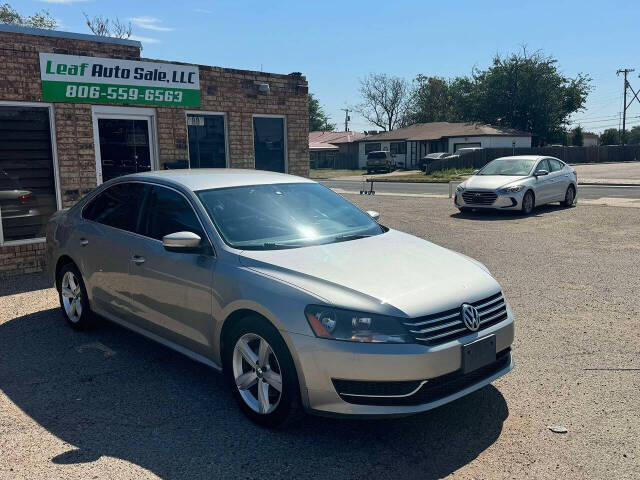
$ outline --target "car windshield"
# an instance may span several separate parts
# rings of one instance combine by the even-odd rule
[[[367,158],[370,159],[385,159],[386,157],[386,153],[384,152],[371,152],[373,153],[369,153]]]
[[[336,193],[318,183],[293,183],[244,186],[204,190],[196,192],[225,243],[235,248],[244,249],[270,249],[303,247],[311,245],[331,243],[382,234],[385,230],[365,213]]]
[[[479,171],[477,175],[494,175],[517,176],[522,176],[529,175],[535,163],[535,159],[513,158],[511,159],[495,159],[489,163]]]

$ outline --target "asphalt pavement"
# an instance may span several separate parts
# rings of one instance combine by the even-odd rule
[[[449,186],[447,183],[391,182],[374,182],[374,191],[383,193],[441,195],[448,196]],[[594,185],[579,185],[579,190],[578,194],[580,199],[596,200],[603,198],[623,198],[640,199],[640,186]],[[333,189],[340,189],[346,192],[358,193],[361,188],[362,182],[353,180],[339,180],[331,179],[329,180],[320,180],[321,183]],[[367,189],[371,185],[367,183]]]

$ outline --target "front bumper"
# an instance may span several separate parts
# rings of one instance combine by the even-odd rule
[[[514,366],[509,349],[514,339],[514,327],[512,311],[508,308],[508,317],[502,322],[443,344],[430,347],[418,344],[370,344],[322,339],[300,334],[290,334],[298,359],[305,407],[313,413],[328,415],[341,415],[371,417],[384,416],[401,416],[432,409],[468,394],[490,383],[511,370]],[[495,335],[499,362],[491,368],[469,374],[467,379],[461,379],[462,356],[461,351],[463,345],[491,334]],[[409,395],[404,394],[401,401],[381,401],[380,395],[373,396],[365,395],[347,400],[337,392],[336,384],[354,382],[385,382],[415,384],[417,388]],[[424,392],[431,379],[434,384],[443,379],[447,381],[446,388],[440,388],[435,392]]]
[[[488,209],[500,209],[509,210],[511,209],[516,210],[521,209],[525,190],[519,192],[504,194],[494,190],[490,191],[498,196],[492,204],[488,205],[479,204],[465,201],[462,195],[463,192],[455,191],[454,204],[459,208]]]

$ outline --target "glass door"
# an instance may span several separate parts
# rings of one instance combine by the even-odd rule
[[[126,174],[149,171],[152,169],[152,159],[150,139],[150,121],[146,119],[116,118],[97,118],[99,141],[99,177],[100,183]]]

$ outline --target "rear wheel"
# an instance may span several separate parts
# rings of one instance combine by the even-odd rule
[[[268,427],[275,427],[291,423],[302,414],[297,376],[293,361],[284,341],[275,327],[259,316],[251,316],[242,320],[233,328],[225,349],[225,374],[232,389],[235,398],[244,414],[257,424]]]
[[[531,191],[527,191],[524,196],[523,199],[522,203],[521,212],[523,215],[529,215],[533,210],[535,206],[535,199],[533,194]]]
[[[576,194],[575,187],[572,185],[570,185],[567,190],[565,194],[565,199],[560,203],[565,207],[570,207],[574,206],[575,202]]]
[[[71,327],[77,330],[82,330],[87,328],[91,325],[92,315],[89,306],[88,298],[85,286],[80,273],[76,266],[72,263],[67,263],[60,269],[57,280],[58,284],[59,298],[63,315]]]

